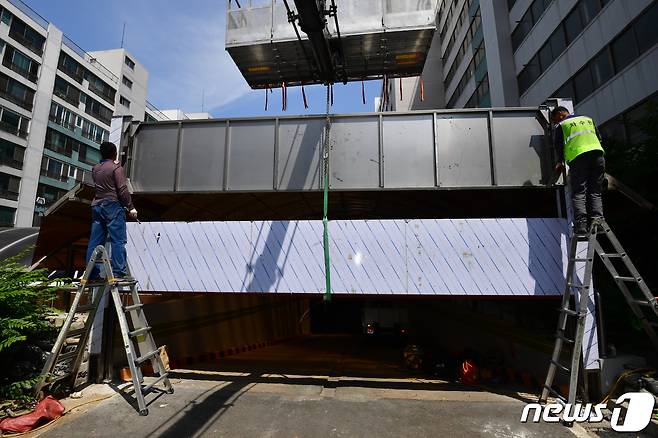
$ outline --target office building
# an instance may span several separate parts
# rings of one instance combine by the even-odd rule
[[[573,98],[577,112],[591,116],[600,124],[605,135],[631,139],[639,134],[633,123],[644,112],[647,102],[655,100],[658,89],[658,3],[651,0],[493,0],[444,0],[439,3],[438,27],[423,74],[424,102],[420,98],[420,82],[418,78],[402,79],[402,94],[400,94],[400,80],[389,81],[389,102],[383,102],[382,109],[399,111],[412,109],[519,106],[536,106],[551,97]]]

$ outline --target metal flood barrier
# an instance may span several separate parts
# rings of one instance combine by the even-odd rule
[[[346,72],[350,81],[381,77],[383,74],[407,76],[420,74],[436,27],[438,0],[340,0],[337,4],[339,28],[345,57]],[[252,88],[278,86],[283,82],[292,85],[316,83],[307,54],[312,52],[306,36],[302,32],[302,49],[287,15],[285,6],[281,0],[267,0],[258,2],[242,2],[244,7],[227,7],[227,22],[225,47]],[[329,38],[337,38],[338,34],[334,21],[328,20]],[[288,1],[294,13],[294,1]]]
[[[498,109],[333,115],[330,138],[330,182],[332,190],[379,190],[475,188],[546,186],[551,174],[552,153],[541,121],[543,116],[537,108]],[[235,192],[312,191],[321,189],[320,167],[325,121],[324,116],[292,116],[284,117],[141,123],[134,134],[128,167],[135,193],[174,192]]]

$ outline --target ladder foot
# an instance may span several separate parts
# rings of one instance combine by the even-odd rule
[[[147,416],[149,412],[148,409],[142,409],[144,410],[140,410],[139,413],[140,416]]]
[[[172,388],[166,391],[168,392],[166,393],[170,394],[174,394],[174,388]]]

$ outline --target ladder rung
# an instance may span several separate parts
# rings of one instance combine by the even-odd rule
[[[143,307],[143,304],[141,303],[137,304],[135,304],[127,306],[125,306],[123,310],[127,313],[128,312],[135,310],[137,310]]]
[[[585,258],[572,258],[574,259],[569,259],[570,261],[577,262],[588,262],[592,260],[593,259]]]
[[[165,372],[165,373],[160,376],[154,381],[142,387],[143,394],[144,393],[148,392],[153,389],[154,386],[161,382],[165,379],[168,378],[168,373]]]
[[[85,333],[86,332],[86,328],[82,328],[80,329],[72,330],[68,332],[67,331],[66,337],[68,338],[78,336]]]
[[[559,368],[566,372],[570,372],[570,369],[563,365],[557,361],[555,360],[551,360],[550,362]]]
[[[619,254],[621,253],[602,253],[601,252],[600,257],[605,258],[621,258],[625,257],[625,253]]]
[[[567,343],[572,344],[575,342],[573,339],[568,338],[563,334],[559,333],[555,336],[558,338],[562,340]]]
[[[65,353],[61,354],[57,357],[56,362],[61,362],[69,359],[74,358],[78,355],[78,350],[76,346],[76,349],[67,353]]]
[[[642,281],[641,278],[630,277],[618,276],[613,276],[613,277],[615,280],[631,282],[638,282],[638,283]]]
[[[63,380],[72,376],[72,373],[69,372],[62,375],[59,375],[49,378],[46,383],[49,384],[49,385],[59,381]]]
[[[579,312],[569,309],[563,308],[560,311],[570,316],[576,316],[576,317],[580,316]]]
[[[129,336],[131,337],[135,337],[148,332],[151,330],[151,327],[149,326],[141,328],[140,328],[133,331],[129,332]]]
[[[656,302],[654,301],[632,300],[637,304],[642,306],[651,307],[656,307]]]
[[[154,357],[160,353],[160,352],[159,348],[155,350],[150,352],[136,359],[135,358],[135,363],[139,365],[140,364]]]
[[[589,285],[576,285],[572,283],[568,282],[567,285],[569,287],[579,289],[588,289],[589,287]]]

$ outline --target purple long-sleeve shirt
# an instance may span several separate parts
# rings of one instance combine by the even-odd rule
[[[126,177],[123,168],[118,164],[111,160],[103,160],[92,168],[92,177],[95,184],[95,197],[91,205],[97,205],[105,201],[117,201],[124,207],[130,210],[134,208],[129,190],[128,190]]]

